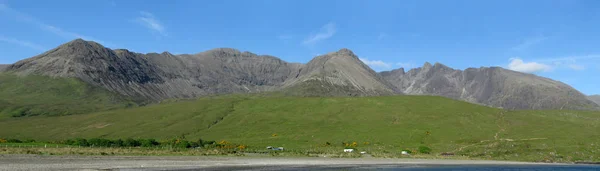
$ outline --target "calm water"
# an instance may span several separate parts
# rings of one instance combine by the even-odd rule
[[[296,171],[314,170],[319,171],[395,171],[600,171],[600,165],[577,165],[541,166],[537,165],[527,166],[520,165],[516,166],[510,165],[499,165],[495,166],[491,165],[471,166],[430,166],[422,165],[384,166],[376,165],[374,166],[346,166],[342,167],[314,166],[309,166],[305,167],[301,166],[292,167],[284,166],[249,167],[234,167],[224,168],[202,169],[203,170],[210,170],[214,171],[219,170],[243,170],[248,171],[261,170],[273,170]]]
[[[384,166],[380,167],[376,166],[366,167],[344,168],[326,168],[316,169],[317,170],[329,170],[334,171],[338,170],[340,171],[344,170],[353,171],[367,171],[371,170],[384,171],[600,171],[600,166],[583,165],[575,166],[568,165],[562,166],[509,166],[503,165],[501,166]],[[313,168],[311,169],[305,168],[298,170],[316,170]]]

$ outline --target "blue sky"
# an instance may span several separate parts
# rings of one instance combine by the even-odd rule
[[[407,68],[420,67],[426,62],[439,62],[454,68],[463,69],[468,67],[497,66],[544,76],[567,83],[586,94],[600,94],[600,5],[600,1],[592,0],[485,0],[451,0],[403,0],[377,1],[357,0],[329,1],[313,0],[244,0],[202,1],[192,0],[162,1],[140,0],[63,0],[49,1],[27,0],[0,0],[0,63],[10,63],[36,55],[76,38],[96,41],[110,48],[124,48],[143,53],[152,52],[195,53],[218,47],[229,47],[251,52],[276,56],[288,61],[305,63],[317,55],[345,48],[351,49],[366,63],[378,72],[403,67]]]

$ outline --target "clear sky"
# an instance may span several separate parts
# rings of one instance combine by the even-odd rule
[[[463,69],[470,67],[497,66],[544,76],[567,83],[586,94],[600,94],[600,1],[596,0],[427,0],[392,0],[388,1],[366,0],[223,0],[216,1],[190,0],[57,0],[50,1],[30,0],[0,0],[0,63],[10,63],[36,55],[76,38],[96,41],[110,48],[124,48],[141,53],[169,51],[176,54],[195,53],[218,47],[229,47],[261,54],[267,54],[279,57],[286,61],[306,63],[316,55],[348,48],[352,50],[366,63],[378,72],[403,67],[407,68],[420,67],[426,62],[439,62],[454,68]]]

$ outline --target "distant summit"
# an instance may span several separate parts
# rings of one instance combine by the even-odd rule
[[[422,67],[412,69],[405,73],[403,69],[386,72],[382,72],[381,75],[403,93],[414,95],[434,95],[447,97],[495,107],[501,107],[507,109],[588,109],[595,108],[598,106],[590,101],[581,93],[568,85],[561,82],[538,76],[509,70],[497,67],[469,68],[465,70],[456,70],[436,62],[433,66],[429,63],[425,63]]]
[[[306,96],[358,96],[381,95],[392,95],[396,93],[392,86],[388,83],[378,74],[362,62],[351,50],[343,48],[336,52],[329,53],[325,55],[317,56],[301,68],[299,72],[295,78],[290,79],[285,82],[284,88],[294,94]]]

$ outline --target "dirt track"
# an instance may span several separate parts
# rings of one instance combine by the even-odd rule
[[[237,170],[241,169],[246,170],[266,170],[305,169],[343,168],[354,167],[384,166],[405,167],[416,167],[430,165],[542,165],[537,163],[494,161],[456,160],[435,160],[413,159],[376,159],[378,158],[360,159],[304,158],[264,158],[242,157],[210,157],[176,156],[129,157],[117,156],[50,156],[28,155],[0,155],[0,170]]]

